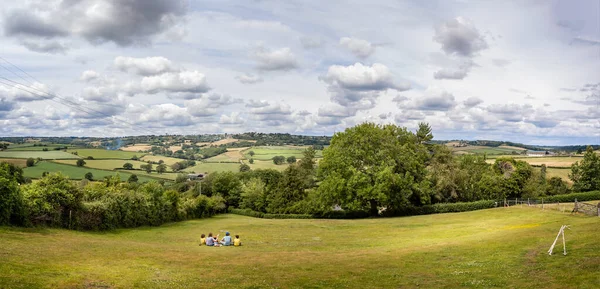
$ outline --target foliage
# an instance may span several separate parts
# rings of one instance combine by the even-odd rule
[[[590,192],[575,193],[560,195],[551,196],[546,198],[544,198],[544,202],[573,202],[576,200],[581,202],[588,201],[596,200],[600,200],[600,191],[588,191]]]
[[[8,163],[0,162],[0,225],[6,225],[11,224],[22,225],[24,220],[24,209],[22,197],[19,190],[19,184],[23,182],[22,170],[20,168]]]
[[[591,146],[587,146],[583,159],[579,162],[574,163],[571,167],[571,173],[569,177],[573,182],[573,189],[576,191],[585,191],[600,190],[600,157],[596,154]]]
[[[138,182],[138,178],[137,175],[133,174],[131,175],[130,175],[127,181],[127,182],[132,183],[136,183]]]
[[[124,164],[123,163],[123,168],[127,170],[132,170],[133,168],[133,164],[132,164],[128,162]]]
[[[274,164],[276,165],[280,165],[284,163],[286,159],[284,156],[274,156],[272,159]]]
[[[240,163],[239,170],[241,172],[245,172],[250,171],[250,166],[248,164],[242,163],[241,165]]]
[[[166,172],[167,167],[164,163],[160,163],[162,164],[159,164],[156,168],[157,173],[161,174]]]
[[[84,177],[86,179],[90,181],[94,180],[93,179],[93,174],[91,172],[87,172]]]
[[[426,178],[425,164],[429,154],[425,147],[418,143],[415,135],[403,128],[392,125],[383,126],[370,123],[365,123],[335,134],[329,147],[324,150],[324,156],[319,165],[319,174],[323,181],[318,188],[323,201],[329,206],[340,205],[344,210],[357,211],[369,211],[372,215],[376,215],[379,207],[400,208],[409,204],[422,205],[430,202],[429,182]]]
[[[289,156],[286,160],[287,163],[290,164],[296,163],[296,157],[294,156]]]
[[[250,158],[249,161],[250,164],[253,164],[254,163],[254,159],[252,158]]]
[[[140,165],[140,168],[146,172],[147,173],[151,173],[152,171],[153,165],[149,163],[149,164]]]
[[[32,158],[28,158],[26,162],[26,166],[29,167],[31,167],[35,165],[35,160]]]
[[[86,163],[83,159],[78,159],[76,163],[77,166],[79,167],[83,167]]]

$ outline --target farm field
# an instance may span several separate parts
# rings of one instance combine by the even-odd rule
[[[157,172],[153,171],[149,174],[144,171],[140,170],[116,170],[121,174],[134,174],[138,176],[139,177],[148,178],[156,180],[156,179],[175,180],[178,174],[179,173],[174,173],[170,172],[159,174]]]
[[[73,152],[77,152],[79,156],[85,158],[90,156],[96,159],[130,159],[134,156],[141,157],[145,154],[143,153],[131,152],[116,150],[92,149],[70,149],[66,151],[70,153]]]
[[[305,149],[304,147],[278,146],[262,146],[260,147],[254,147],[250,148],[244,152],[244,156],[248,159],[252,158],[255,160],[270,160],[276,156],[282,156],[286,157],[294,156],[298,159],[302,158],[302,154]],[[316,158],[322,158],[322,151],[318,150],[316,153]],[[251,157],[249,153],[250,151],[254,151],[255,155]]]
[[[122,229],[104,233],[70,231],[58,229],[40,229],[0,227],[0,246],[3,250],[0,260],[0,288],[33,288],[82,287],[127,288],[134,287],[195,288],[199,285],[244,288],[477,288],[596,288],[600,281],[600,243],[597,239],[598,218],[527,207],[511,207],[461,213],[395,218],[383,218],[352,220],[285,220],[259,219],[234,215],[221,215],[211,218],[175,223],[153,228]],[[226,230],[241,235],[244,246],[213,248],[198,245],[200,234],[211,232],[223,235]],[[566,231],[567,255],[563,256],[560,241],[552,257],[546,253],[561,226],[569,223],[571,230]],[[206,266],[207,260],[214,260],[215,266]]]
[[[23,169],[24,176],[31,178],[41,178],[44,172],[49,172],[51,173],[60,172],[67,176],[71,179],[78,180],[84,179],[85,173],[92,172],[94,180],[101,180],[105,177],[120,174],[121,180],[126,181],[131,174],[122,172],[110,171],[82,167],[78,167],[69,165],[50,162],[43,161],[34,166]],[[139,182],[146,182],[156,179],[140,176]]]
[[[221,154],[204,160],[206,162],[238,162],[238,164],[240,160],[244,158],[242,151],[247,149],[249,148],[228,148],[226,153]]]
[[[124,151],[135,152],[142,151],[146,151],[151,149],[151,145],[145,144],[137,144],[133,145],[124,147],[121,147],[120,150]]]
[[[569,168],[547,168],[547,178],[558,177],[562,178],[565,181],[569,183],[573,183],[572,182],[568,176],[570,172],[571,174],[571,169]]]
[[[240,163],[205,163],[196,161],[197,165],[195,166],[187,168],[183,171],[188,172],[202,173],[209,172],[207,173],[215,172],[228,171],[237,172],[239,171]]]
[[[146,155],[140,160],[147,162],[149,161],[158,163],[161,159],[167,166],[170,166],[178,162],[185,161],[184,159],[174,158],[165,156],[157,155]]]
[[[551,167],[569,167],[575,162],[583,160],[583,157],[531,157],[527,158],[516,158],[516,159],[525,161],[532,165],[540,165],[544,164]]]
[[[5,162],[10,163],[17,166],[22,168],[26,167],[26,159],[0,159],[0,162]]]
[[[58,145],[50,144],[46,146],[27,146],[15,147],[11,146],[6,150],[9,151],[42,151],[45,149],[49,151],[54,151],[54,149],[60,147],[60,148],[69,147],[71,146],[66,145]]]
[[[84,167],[95,168],[104,170],[108,170],[123,169],[123,165],[126,163],[131,163],[135,169],[140,169],[140,165],[148,164],[146,162],[130,160],[104,159],[106,160],[85,160],[86,163]],[[72,165],[76,165],[77,160],[57,160],[56,163],[59,163]],[[172,169],[169,167],[167,167],[167,171],[170,171]],[[153,167],[155,168],[155,164]]]
[[[509,155],[514,151],[521,152],[523,149],[518,150],[516,149],[504,147],[498,147],[476,146],[467,146],[465,147],[451,147],[452,151],[455,152],[465,152],[475,154],[501,155],[509,154]]]
[[[275,165],[272,160],[264,161],[259,160],[255,160],[253,164],[251,164],[247,161],[244,162],[249,165],[253,170],[258,169],[274,169],[279,171],[283,171],[284,170],[288,167],[287,163],[279,165]]]
[[[16,159],[20,158],[25,159],[29,158],[56,159],[76,159],[81,158],[70,153],[61,151],[12,151],[6,150],[8,151],[0,151],[0,159],[5,158],[11,158]]]

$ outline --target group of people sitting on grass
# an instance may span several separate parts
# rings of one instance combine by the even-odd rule
[[[235,235],[235,239],[232,240],[232,237],[231,237],[229,232],[226,232],[225,237],[223,237],[219,242],[219,235],[213,236],[213,234],[209,233],[207,238],[204,233],[203,235],[202,233],[201,238],[200,246],[204,245],[209,246],[217,247],[224,246],[241,246],[242,244],[239,235]]]

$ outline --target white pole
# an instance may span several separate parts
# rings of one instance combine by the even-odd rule
[[[548,251],[549,255],[552,255],[553,249],[554,248],[556,243],[558,239],[559,238],[564,226],[561,226],[561,228],[558,233],[556,238],[555,239],[555,240]]]
[[[565,227],[564,225],[562,231],[561,229],[562,234],[563,242],[564,255],[566,256],[567,252],[566,254],[566,245],[564,231],[564,227]]]

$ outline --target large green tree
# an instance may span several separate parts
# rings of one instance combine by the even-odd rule
[[[343,209],[354,211],[359,210],[368,211],[373,215],[377,214],[379,207],[394,210],[410,204],[420,205],[430,203],[430,186],[426,176],[425,164],[429,157],[429,151],[418,140],[415,134],[395,125],[387,125],[383,126],[370,123],[364,123],[336,134],[332,138],[330,146],[323,151],[323,158],[319,163],[319,175],[322,181],[319,187],[319,193],[324,203],[329,206],[338,205]]]
[[[597,153],[594,152],[592,147],[588,146],[584,155],[583,160],[577,162],[572,165],[571,170],[571,174],[569,174],[569,178],[573,181],[573,189],[576,191],[585,191],[600,190],[600,158]]]

